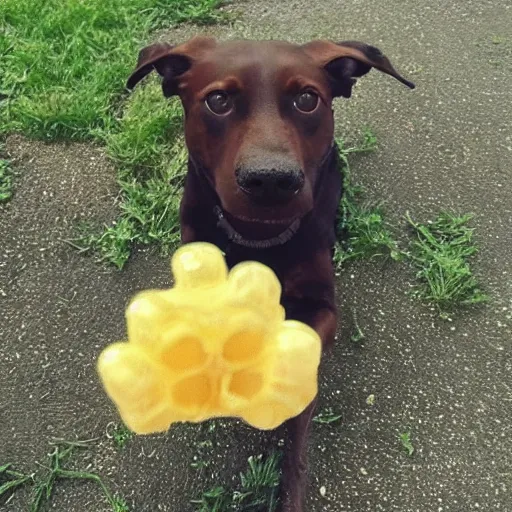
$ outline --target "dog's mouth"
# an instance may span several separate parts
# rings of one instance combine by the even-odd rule
[[[313,209],[313,204],[306,199],[301,197],[300,192],[293,201],[282,204],[268,204],[264,205],[259,202],[255,202],[246,197],[244,200],[233,208],[231,205],[226,204],[226,209],[230,216],[238,221],[251,225],[260,225],[281,227],[285,227],[302,218]]]
[[[263,202],[260,198],[256,201],[239,189],[235,194],[221,199],[222,208],[232,220],[243,225],[243,228],[248,230],[255,229],[259,226],[262,228],[266,227],[268,232],[274,232],[285,229],[298,220],[302,218],[310,212],[313,207],[313,203],[309,187],[304,187],[306,188],[294,194],[291,200],[284,202],[271,201],[271,197]]]
[[[285,232],[292,230],[293,234],[300,226],[302,215],[267,217],[267,216],[236,214],[230,213],[229,210],[223,210],[222,217],[224,217],[230,227],[227,229],[232,229],[240,236],[250,240],[267,240],[270,238],[283,236]]]

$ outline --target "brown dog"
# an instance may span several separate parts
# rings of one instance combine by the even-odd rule
[[[334,43],[326,41],[316,41],[300,46],[282,42],[218,42],[210,38],[195,38],[179,46],[158,43],[141,50],[136,70],[129,79],[128,88],[132,88],[151,71],[156,70],[162,77],[164,96],[180,95],[185,113],[185,132],[189,155],[188,171],[181,207],[181,226],[182,242],[205,241],[214,243],[225,252],[230,267],[244,260],[257,260],[269,266],[275,271],[283,286],[283,303],[288,317],[307,323],[317,331],[326,347],[333,341],[336,328],[336,311],[332,255],[335,238],[335,218],[342,191],[342,180],[333,139],[332,99],[339,96],[350,97],[356,78],[368,73],[372,67],[392,76],[412,89],[414,85],[400,76],[385,56],[376,48],[357,42]],[[301,414],[288,422],[289,438],[284,462],[281,506],[283,511],[302,512],[305,491],[307,438],[314,409],[314,402]]]

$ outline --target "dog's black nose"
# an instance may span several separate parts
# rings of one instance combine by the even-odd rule
[[[283,203],[288,201],[301,190],[304,185],[304,173],[298,169],[277,169],[277,168],[253,169],[241,168],[236,170],[236,176],[237,182],[242,191],[256,201],[267,204]]]

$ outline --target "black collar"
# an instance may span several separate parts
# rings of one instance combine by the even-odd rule
[[[214,213],[217,218],[217,227],[223,230],[231,242],[241,246],[256,249],[265,249],[285,244],[294,236],[300,227],[301,223],[301,219],[296,219],[291,225],[278,235],[268,239],[260,240],[253,240],[244,238],[241,234],[236,231],[226,218],[220,206],[215,206],[213,210]]]

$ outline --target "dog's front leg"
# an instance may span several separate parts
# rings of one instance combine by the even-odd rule
[[[286,425],[288,432],[288,437],[284,459],[282,467],[282,478],[280,496],[280,512],[302,512],[304,509],[304,504],[306,495],[307,479],[307,442],[312,421],[316,408],[317,398],[298,416],[287,421]]]
[[[308,440],[317,400],[315,399],[301,414],[287,422],[288,437],[285,450],[285,455],[283,463],[283,472],[280,497],[281,501],[281,512],[303,512],[307,486],[307,460]],[[308,324],[318,333],[322,340],[323,346],[329,345],[334,337],[336,328],[336,314],[330,309],[324,308],[316,311],[302,314],[292,315],[294,319],[302,321]]]

